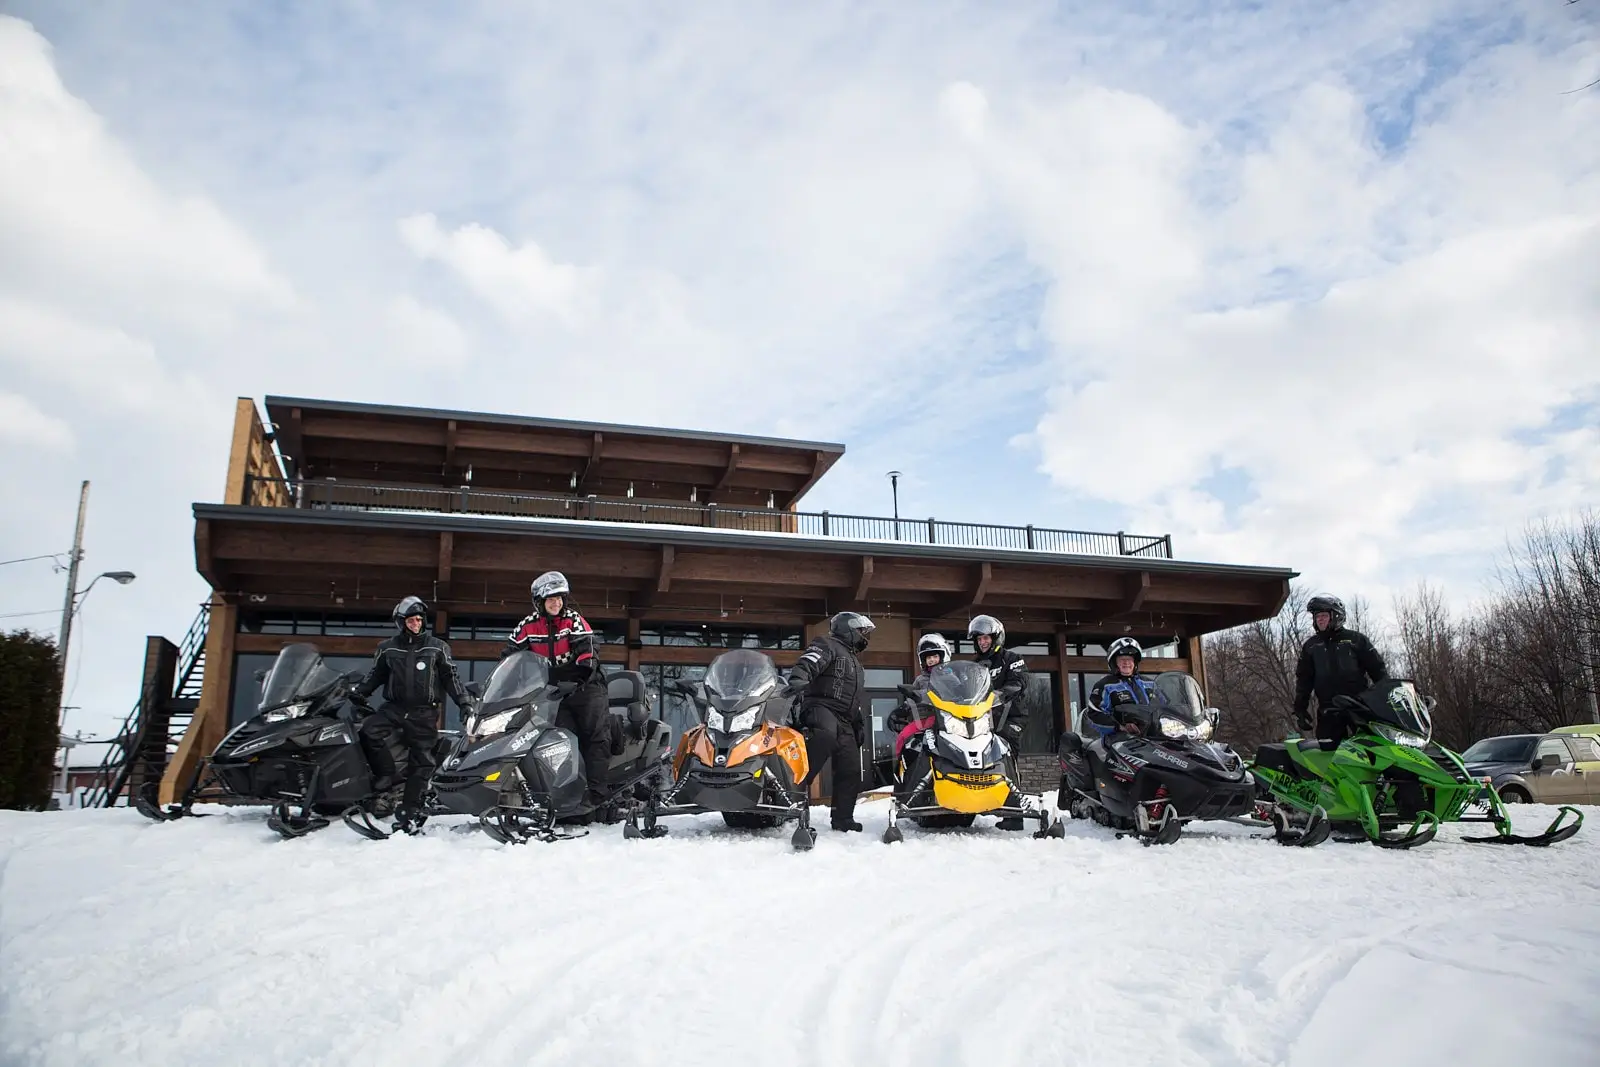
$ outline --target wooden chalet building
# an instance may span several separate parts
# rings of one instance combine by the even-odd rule
[[[251,714],[257,693],[252,674],[288,642],[311,641],[341,670],[366,665],[378,641],[393,632],[389,611],[406,594],[424,596],[469,679],[487,676],[511,627],[530,610],[529,582],[546,569],[567,573],[578,605],[600,635],[603,662],[645,672],[663,716],[680,729],[693,714],[662,682],[697,675],[726,647],[759,648],[787,667],[830,614],[846,608],[869,613],[879,627],[867,654],[876,757],[884,758],[889,737],[881,728],[898,683],[915,675],[914,642],[930,629],[957,639],[975,613],[997,615],[1034,673],[1026,749],[1047,754],[1105,666],[1102,647],[1115,636],[1134,635],[1167,667],[1202,674],[1201,635],[1274,614],[1286,596],[1291,570],[1174,561],[1169,537],[839,515],[800,510],[803,497],[845,452],[836,444],[273,396],[266,399],[266,425],[250,398],[238,402],[226,487],[221,502],[194,504],[196,566],[213,590],[208,610],[181,648],[152,637],[141,704],[126,731],[136,752],[108,798],[161,774],[163,801],[171,802],[230,725]]]

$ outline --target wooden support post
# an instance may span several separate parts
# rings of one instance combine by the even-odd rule
[[[641,621],[639,617],[630,615],[627,621],[626,642],[627,648],[626,669],[630,671],[639,671],[641,654],[640,641]]]
[[[1189,668],[1189,673],[1193,676],[1208,700],[1212,699],[1206,681],[1206,674],[1203,653],[1203,637],[1187,637],[1184,642]]]

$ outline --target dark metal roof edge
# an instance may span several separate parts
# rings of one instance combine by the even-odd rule
[[[1176,560],[1148,557],[1114,557],[1020,550],[978,548],[810,537],[802,535],[560,519],[510,518],[458,514],[325,511],[286,508],[193,503],[193,517],[320,525],[437,531],[446,530],[557,537],[574,536],[598,540],[711,547],[751,548],[760,545],[794,551],[892,557],[1063,565],[1068,564],[1094,569],[1167,571],[1264,580],[1291,580],[1299,573],[1286,568]]]
[[[732,443],[779,448],[798,451],[831,453],[835,458],[844,454],[846,446],[842,444],[736,434],[620,424],[583,422],[504,414],[326,400],[268,395],[262,401],[270,416],[275,406],[301,407],[309,410],[415,418],[467,421],[490,424],[573,431],[585,433],[612,433],[663,438],[671,438],[728,444]]]

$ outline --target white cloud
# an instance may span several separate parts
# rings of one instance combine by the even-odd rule
[[[399,231],[406,246],[421,260],[436,260],[450,269],[477,295],[514,326],[542,316],[551,316],[569,327],[581,325],[593,315],[595,289],[601,278],[597,269],[556,262],[532,240],[514,247],[496,231],[473,222],[445,232],[433,214],[418,214],[400,220]]]
[[[41,412],[28,398],[0,390],[0,438],[23,448],[37,448],[49,451],[72,449],[74,436],[69,426],[62,420]]]

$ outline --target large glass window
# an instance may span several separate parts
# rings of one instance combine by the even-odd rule
[[[1050,753],[1057,749],[1057,718],[1056,677],[1053,672],[1032,672],[1028,677],[1028,686],[1022,696],[1023,707],[1027,715],[1026,724],[1018,746],[1019,753]]]
[[[681,625],[660,625],[643,628],[640,632],[640,643],[645,646],[662,646],[799,650],[802,646],[802,631],[797,628],[771,627],[735,627],[685,624]]]
[[[689,697],[676,691],[674,683],[678,681],[697,681],[705,678],[706,666],[692,665],[642,664],[640,669],[654,700],[653,713],[662,719],[670,729],[674,747],[685,731],[700,723],[699,710]]]

